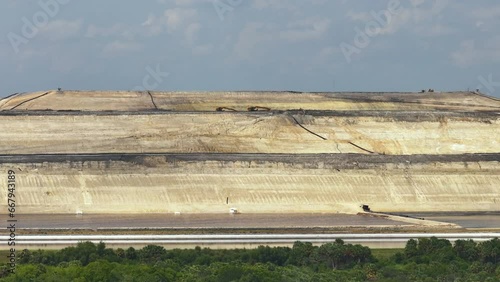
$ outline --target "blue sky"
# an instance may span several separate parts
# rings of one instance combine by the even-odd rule
[[[373,0],[369,1],[325,0],[152,0],[148,1],[46,0],[34,1],[4,0],[0,13],[0,97],[17,92],[37,91],[56,88],[71,89],[125,90],[136,89],[163,90],[275,90],[316,91],[417,91],[430,88],[438,90],[462,90],[481,88],[481,92],[500,97],[500,2],[491,0],[465,1],[437,0]]]

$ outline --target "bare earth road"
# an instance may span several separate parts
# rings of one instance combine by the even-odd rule
[[[241,247],[250,248],[261,245],[280,246],[290,246],[297,241],[310,242],[314,244],[322,244],[341,239],[348,243],[365,245],[374,248],[400,248],[404,247],[407,241],[411,239],[435,237],[446,239],[450,241],[473,239],[477,242],[490,240],[499,237],[500,233],[387,233],[385,234],[253,234],[249,235],[243,234],[192,235],[22,235],[17,238],[16,245],[25,248],[41,247],[50,248],[59,248],[75,244],[82,241],[89,241],[95,243],[104,242],[106,245],[115,247],[122,246],[143,246],[151,244],[165,246],[172,248],[200,246],[206,247],[227,248]],[[0,236],[1,240],[7,240],[7,236]]]

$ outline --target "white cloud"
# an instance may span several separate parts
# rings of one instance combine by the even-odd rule
[[[51,21],[40,29],[40,34],[45,37],[49,39],[54,41],[61,40],[71,37],[77,36],[82,28],[83,22],[80,18],[79,20],[70,21],[66,20],[55,20]]]
[[[185,36],[186,40],[189,44],[193,44],[196,40],[197,36],[198,33],[201,28],[201,25],[198,23],[193,23],[188,26],[187,27],[185,31]]]
[[[168,32],[172,33],[173,32],[188,24],[193,22],[196,18],[197,14],[196,10],[192,9],[175,8],[173,9],[167,9],[164,13],[164,20],[167,27]]]
[[[111,42],[105,45],[102,51],[103,55],[108,56],[119,56],[127,53],[132,52],[138,51],[142,49],[142,45],[136,42],[128,41],[117,41],[119,40]]]
[[[211,2],[215,0],[157,0],[157,2],[161,4],[165,4],[170,3],[171,5],[182,6],[192,6],[196,4],[200,4],[206,2]]]
[[[436,24],[429,27],[419,27],[415,28],[416,32],[420,35],[425,36],[430,36],[430,37],[447,35],[454,34],[458,32],[458,30],[449,26],[447,26],[440,24]]]
[[[328,47],[321,48],[323,49],[319,52],[320,57],[329,57],[334,56],[340,53],[341,53],[340,49],[336,47],[334,47],[328,46]]]
[[[142,27],[147,29],[146,34],[150,36],[155,36],[160,34],[166,30],[170,34],[180,31],[184,32],[185,37],[188,41],[193,40],[196,34],[202,26],[198,22],[198,14],[195,9],[179,8],[166,9],[163,14],[158,17],[152,14],[150,14],[146,20],[142,23]]]
[[[491,7],[484,7],[473,9],[470,11],[468,10],[466,15],[474,21],[474,24],[477,29],[482,32],[492,32],[497,33],[500,17],[500,5],[495,5]],[[465,9],[468,7],[464,7],[464,11]]]
[[[477,8],[469,12],[475,19],[484,21],[487,20],[492,19],[496,19],[500,18],[500,5],[495,5],[497,6],[489,7],[485,7]]]
[[[323,40],[331,24],[331,20],[326,18],[319,18],[315,17],[302,20],[293,21],[282,27],[274,24],[263,22],[255,22],[247,23],[239,33],[233,48],[232,58],[238,60],[245,60],[251,62],[264,53],[269,52],[274,47],[278,47],[287,42],[295,42],[313,40]]]
[[[329,19],[309,19],[305,20],[294,22],[288,25],[288,29],[280,32],[280,37],[287,40],[292,41],[299,41],[315,39],[319,39],[327,32],[331,22]]]
[[[214,47],[212,44],[206,44],[202,45],[196,46],[192,48],[192,53],[195,55],[208,55],[213,51]]]
[[[472,40],[467,40],[460,43],[460,49],[456,51],[451,54],[452,61],[457,65],[461,67],[466,67],[472,65],[478,64],[480,59],[481,55],[477,49],[476,50],[475,42]]]
[[[454,64],[458,66],[463,68],[472,66],[477,65],[481,65],[487,63],[500,63],[500,37],[496,37],[490,39],[483,44],[478,46],[477,42],[473,40],[466,40],[461,42],[459,50],[455,51],[451,54],[451,59]]]
[[[128,39],[133,39],[137,31],[130,27],[124,24],[117,23],[109,27],[99,27],[92,24],[88,26],[85,36],[89,38],[104,37],[120,37]]]
[[[64,51],[52,56],[50,68],[51,70],[62,73],[68,73],[80,67],[85,63],[81,55],[75,50],[64,50]]]
[[[373,16],[369,13],[365,12],[358,12],[348,11],[346,15],[351,21],[356,21],[367,22],[373,20]]]
[[[150,14],[147,19],[147,20],[143,22],[141,26],[147,29],[147,33],[146,34],[150,36],[154,36],[159,34],[162,33],[163,29],[163,25],[161,21],[155,15],[151,14]]]
[[[298,8],[293,5],[293,3],[289,3],[292,1],[284,0],[254,0],[252,4],[253,7],[257,9],[270,9],[268,8],[277,9],[284,9],[295,10]]]
[[[304,9],[304,5],[311,6],[324,5],[329,1],[325,0],[317,0],[301,1],[279,0],[253,0],[251,3],[252,8],[259,10],[271,9],[272,10],[280,10],[288,12],[292,12],[294,14],[301,14]],[[251,1],[245,0],[238,0],[244,2]],[[219,0],[222,1],[231,1],[229,0]]]
[[[264,45],[271,41],[275,38],[271,30],[270,26],[263,23],[247,23],[239,35],[236,43],[233,50],[234,54],[238,59],[247,60],[252,60],[254,51],[260,46]]]
[[[448,0],[435,0],[431,1],[425,0],[412,0],[409,2],[401,2],[400,6],[396,9],[396,13],[389,13],[389,5],[383,9],[370,11],[358,12],[348,11],[347,16],[350,20],[364,23],[366,24],[375,20],[380,27],[378,34],[394,34],[404,29],[421,33],[425,30],[429,31],[425,36],[436,35],[440,35],[451,32],[450,28],[439,23],[435,23],[438,18],[442,17],[444,12],[452,3]]]

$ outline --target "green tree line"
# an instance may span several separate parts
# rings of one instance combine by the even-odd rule
[[[471,240],[459,240],[453,244],[447,240],[432,237],[408,241],[404,250],[387,258],[376,259],[369,248],[359,245],[345,244],[342,240],[317,246],[307,242],[296,242],[292,248],[261,246],[255,249],[218,250],[205,248],[167,250],[160,246],[150,245],[143,248],[114,249],[106,248],[104,243],[83,242],[74,247],[69,247],[58,251],[38,250],[34,251],[24,250],[18,254],[18,263],[15,274],[9,273],[7,264],[0,267],[0,277],[2,281],[500,281],[500,240],[496,239],[478,243]]]

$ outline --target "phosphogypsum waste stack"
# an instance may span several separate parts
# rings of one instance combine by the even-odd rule
[[[233,208],[243,213],[356,213],[366,204],[374,211],[395,212],[446,211],[500,211],[500,100],[473,92],[393,93],[308,93],[286,92],[157,92],[95,91],[48,91],[12,95],[0,101],[0,170],[6,180],[9,169],[16,173],[17,212],[26,214],[57,213],[227,213]],[[7,209],[7,189],[1,189],[1,209]]]

